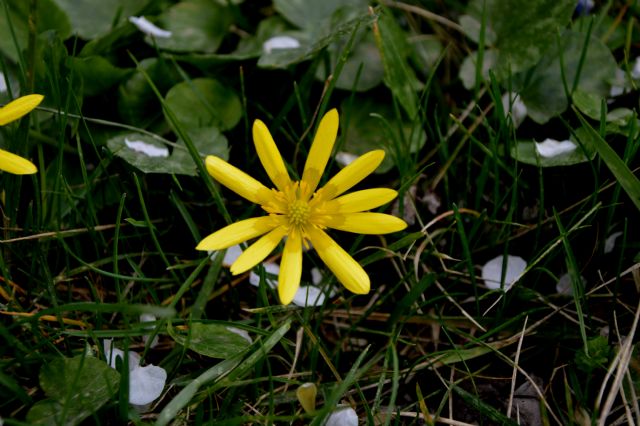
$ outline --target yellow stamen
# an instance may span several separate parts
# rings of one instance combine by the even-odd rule
[[[309,205],[306,201],[300,200],[296,200],[290,204],[288,212],[288,216],[290,224],[297,226],[301,226],[307,223],[310,211]]]

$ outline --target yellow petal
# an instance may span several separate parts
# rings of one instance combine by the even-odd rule
[[[328,213],[352,213],[366,211],[383,205],[394,199],[397,195],[397,191],[387,188],[374,188],[353,192],[334,199],[322,206],[322,210]]]
[[[278,225],[269,215],[261,217],[246,219],[227,226],[211,234],[203,239],[196,247],[197,250],[218,250],[227,248],[233,245],[238,244],[259,236],[270,231]]]
[[[29,174],[33,174],[37,172],[37,168],[32,162],[19,156],[4,150],[0,150],[0,170],[14,174],[19,175]]]
[[[280,266],[280,270],[278,286],[278,290],[280,301],[283,305],[288,305],[292,300],[299,287],[302,271],[302,244],[300,232],[292,232],[288,237],[284,249]]]
[[[281,155],[266,125],[261,120],[255,120],[253,127],[253,137],[256,150],[259,158],[265,170],[277,189],[283,192],[290,182],[290,179]]]
[[[384,150],[373,150],[361,156],[344,168],[328,181],[326,185],[321,190],[325,199],[331,199],[345,192],[358,183],[374,171],[380,164],[384,158],[385,154]]]
[[[0,109],[0,127],[20,118],[28,113],[38,106],[43,99],[43,95],[34,94],[21,97],[14,100]]]
[[[218,157],[210,155],[206,157],[205,164],[209,174],[221,184],[248,200],[258,204],[265,204],[271,196],[271,190],[249,175]]]
[[[239,256],[230,268],[232,274],[235,275],[245,272],[252,268],[265,259],[277,246],[287,232],[286,226],[279,226],[274,229],[260,238]]]
[[[344,214],[328,215],[322,219],[319,223],[328,227],[344,231],[362,234],[385,234],[399,231],[404,229],[408,226],[403,220],[394,216],[381,213],[366,212],[362,213],[350,213]]]
[[[332,109],[324,115],[319,125],[306,161],[302,179],[306,183],[310,194],[315,191],[324,171],[331,154],[337,136],[339,121],[339,116],[336,109]]]
[[[341,247],[323,231],[315,227],[310,227],[306,229],[308,237],[319,256],[334,274],[341,283],[350,291],[357,294],[365,294],[369,292],[370,286],[370,281],[368,276],[362,267]]]

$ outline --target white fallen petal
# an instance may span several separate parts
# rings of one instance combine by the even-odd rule
[[[318,285],[322,282],[323,276],[321,272],[317,267],[313,267],[310,272],[311,274],[311,280],[314,285]]]
[[[160,396],[164,388],[167,378],[167,374],[164,368],[150,364],[144,367],[139,366],[130,371],[129,380],[129,402],[134,405],[145,405],[151,403]]]
[[[604,246],[604,254],[612,252],[615,246],[615,242],[617,238],[623,234],[623,233],[619,231],[613,233],[608,237],[606,238]]]
[[[293,49],[300,47],[300,42],[296,39],[290,36],[276,36],[269,39],[264,42],[262,47],[264,52],[268,54],[274,50]]]
[[[437,196],[435,192],[430,192],[432,191],[428,190],[420,200],[425,203],[430,213],[435,215],[439,209],[441,205],[441,199]]]
[[[243,251],[240,246],[241,245],[235,245],[226,249],[226,251],[222,262],[223,266],[228,267],[230,267],[237,259],[242,253]]]
[[[559,141],[553,139],[547,138],[543,142],[535,143],[536,150],[540,156],[547,158],[553,157],[568,153],[574,151],[578,146],[569,140]]]
[[[279,265],[271,262],[267,262],[262,264],[265,270],[266,276],[266,281],[269,287],[276,289],[278,282],[278,277],[280,270]],[[259,286],[260,282],[260,277],[257,273],[252,270],[250,274],[249,279],[250,284],[255,286]]]
[[[411,185],[408,190],[404,193],[403,197],[395,200],[393,204],[392,211],[392,215],[397,216],[402,215],[402,219],[409,225],[414,225],[416,221],[417,213],[415,200],[416,200],[417,189],[417,185]]]
[[[612,97],[616,97],[622,95],[624,92],[625,94],[625,88],[622,86],[616,85],[612,85],[610,89],[609,96]]]
[[[640,57],[637,57],[635,60],[633,67],[630,72],[631,76],[634,80],[640,79]]]
[[[357,414],[353,408],[349,407],[339,407],[331,413],[324,423],[324,426],[358,426],[358,418]]]
[[[594,0],[578,0],[575,10],[577,14],[582,15],[587,15],[592,10],[595,5]]]
[[[149,21],[144,17],[129,16],[129,21],[133,24],[142,32],[148,35],[153,36],[159,38],[168,38],[172,35],[171,31],[164,30],[158,27],[154,24]]]
[[[8,92],[7,91],[7,85],[5,77],[3,73],[1,71],[0,73],[0,93]]]
[[[229,331],[238,335],[244,338],[249,343],[253,343],[252,339],[246,330],[241,329],[233,327],[226,327],[228,331]]]
[[[313,267],[310,272],[311,274],[311,281],[314,285],[318,287],[322,282],[324,278],[324,274],[317,267]],[[324,292],[325,296],[331,298],[335,296],[337,292],[334,286],[323,286],[322,291]]]
[[[150,157],[163,157],[165,158],[169,156],[169,152],[168,148],[164,147],[158,147],[154,145],[141,141],[131,141],[125,138],[125,142],[126,146],[133,150],[144,154]]]
[[[358,156],[354,154],[342,151],[340,151],[336,153],[335,158],[338,164],[342,166],[343,167],[345,167],[350,164],[358,158]]]
[[[155,315],[147,313],[142,313],[144,314],[140,314],[139,318],[140,322],[155,322],[157,319]]]
[[[623,94],[627,92],[628,88],[627,76],[624,70],[617,68],[615,72],[615,76],[611,84],[609,95],[611,97],[616,97]]]
[[[498,256],[487,262],[482,268],[482,278],[489,289],[501,289],[503,263],[505,260],[505,256]],[[519,278],[526,268],[527,264],[525,260],[518,256],[506,255],[506,266],[504,278],[504,291],[508,290]]]
[[[325,299],[325,295],[318,287],[309,285],[310,286],[300,286],[295,295],[292,301],[295,305],[302,307],[315,306],[320,306],[324,304]]]
[[[559,279],[556,285],[556,293],[568,296],[573,296],[573,289],[571,277],[570,273],[564,273]],[[584,277],[580,276],[581,283],[583,288],[585,287],[587,282]]]
[[[114,369],[117,369],[116,359],[119,357],[124,361],[125,355],[123,350],[113,347],[112,339],[105,339],[103,342],[103,346],[106,360],[110,367]],[[140,360],[140,356],[135,352],[129,351],[128,364],[129,371],[131,370],[139,365]]]
[[[526,106],[522,100],[519,94],[514,92],[508,92],[503,95],[501,99],[503,110],[507,116],[510,111],[514,126],[517,127],[523,122],[527,115],[528,110]]]

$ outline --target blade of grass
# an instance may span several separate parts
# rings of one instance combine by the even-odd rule
[[[128,314],[137,315],[145,313],[153,315],[159,318],[165,318],[174,317],[176,313],[174,308],[141,304],[121,303],[115,303],[111,304],[107,303],[81,302],[75,302],[61,305],[56,308],[45,309],[36,313],[27,320],[35,320],[44,315],[67,311],[102,312],[118,312]]]
[[[569,242],[567,233],[556,210],[554,208],[554,215],[558,228],[565,252],[567,269],[571,278],[571,283],[573,291],[573,296],[579,323],[580,333],[583,343],[583,347],[585,354],[589,355],[588,348],[588,341],[582,308],[584,295],[583,286],[577,262],[571,246]]]
[[[205,308],[215,285],[218,281],[219,276],[222,269],[222,263],[226,250],[218,251],[215,256],[207,274],[204,279],[202,287],[198,295],[191,308],[191,319],[199,319],[204,314]]]
[[[475,303],[476,307],[476,312],[480,311],[478,292],[478,286],[475,279],[474,265],[469,245],[469,241],[464,227],[462,218],[459,213],[457,205],[453,203],[454,216],[464,255],[465,262],[474,292]]]
[[[325,400],[325,405],[317,414],[310,426],[318,426],[322,424],[330,413],[336,408],[337,404],[349,387],[353,385],[356,381],[364,372],[364,370],[359,370],[360,365],[368,353],[371,346],[369,344],[358,357],[349,371],[349,372],[342,382],[340,382]]]
[[[518,426],[519,423],[505,416],[496,409],[482,401],[479,397],[470,393],[456,385],[452,386],[452,390],[457,394],[472,408],[478,411],[481,415],[485,416],[489,419],[496,422],[501,425],[512,426]]]
[[[232,381],[250,369],[258,360],[264,356],[279,342],[289,329],[291,324],[290,319],[271,334],[265,341],[259,340],[245,350],[230,358],[223,361],[207,370],[196,378],[178,393],[164,408],[160,413],[155,423],[155,426],[164,426],[168,424],[177,416],[178,412],[184,408],[192,399],[201,386],[213,381],[218,381],[213,388],[219,388],[220,380],[226,377]],[[254,351],[243,361],[243,358],[252,350]]]
[[[591,143],[602,159],[613,174],[621,186],[629,196],[636,207],[640,210],[640,180],[633,174],[629,168],[611,147],[587,121],[575,106],[571,106],[583,126],[591,137],[589,141],[581,141],[584,143]]]

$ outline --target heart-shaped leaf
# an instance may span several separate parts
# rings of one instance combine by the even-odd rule
[[[194,323],[190,325],[188,333],[179,332],[172,327],[168,327],[169,333],[176,342],[202,355],[214,358],[218,358],[227,359],[247,348],[251,343],[251,339],[240,330],[233,327],[220,324],[214,324]]]
[[[189,175],[193,176],[197,175],[197,168],[181,139],[172,147],[149,135],[138,133],[129,133],[116,136],[107,141],[107,145],[112,151],[116,155],[142,171],[146,173],[161,173]],[[224,159],[228,158],[228,146],[226,137],[215,127],[187,129],[187,133],[202,157],[209,155],[215,155]]]
[[[233,128],[239,121],[242,115],[242,107],[239,97],[230,87],[210,78],[199,78],[179,83],[172,87],[166,95],[165,100],[167,106],[185,128],[216,127],[223,131]]]

